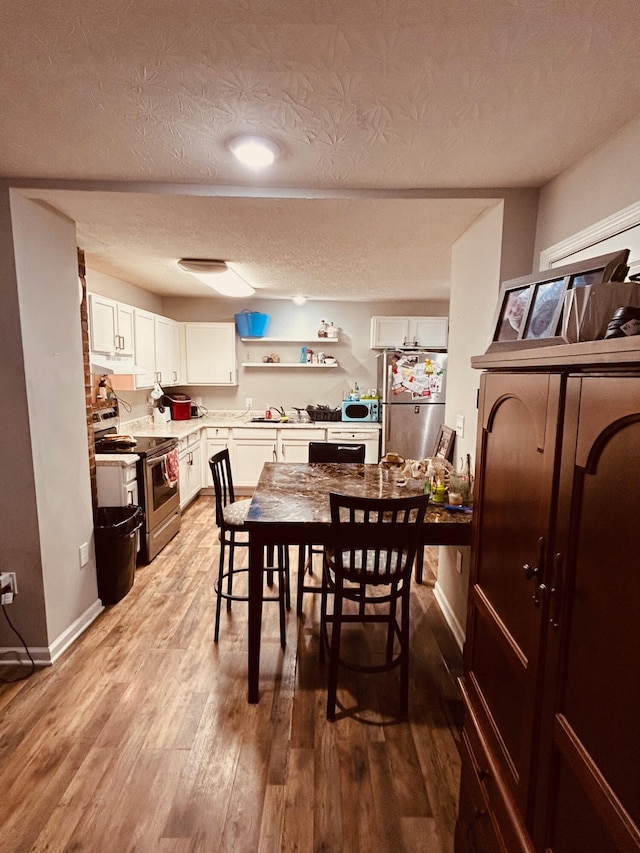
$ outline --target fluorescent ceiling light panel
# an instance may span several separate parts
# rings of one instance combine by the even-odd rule
[[[293,297],[293,301],[296,305],[300,306],[306,303],[307,300],[305,296],[297,296]]]
[[[230,149],[236,158],[242,163],[252,169],[259,170],[271,166],[279,154],[279,148],[275,143],[267,139],[255,136],[246,135],[234,138],[229,144]]]
[[[243,297],[250,296],[255,293],[255,289],[243,279],[233,270],[228,267],[226,262],[217,260],[182,259],[177,262],[180,267],[202,282],[222,295],[230,297]]]

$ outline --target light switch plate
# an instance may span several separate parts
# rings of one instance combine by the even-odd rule
[[[465,419],[463,415],[457,415],[456,420],[456,426],[455,431],[457,436],[461,438],[464,437],[464,425]]]

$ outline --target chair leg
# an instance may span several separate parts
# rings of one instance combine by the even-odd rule
[[[284,546],[278,546],[277,553],[278,577],[278,594],[279,614],[281,649],[286,649],[286,636],[285,609],[287,605],[288,593],[287,572],[286,559],[284,551]]]
[[[285,602],[287,611],[291,611],[290,571],[289,547],[285,545],[281,546],[282,552],[282,569],[284,573],[285,589]]]
[[[219,637],[220,617],[221,613],[222,591],[224,567],[225,549],[225,544],[223,538],[221,538],[220,545],[220,550],[219,567],[217,587],[215,624],[214,635],[214,642],[218,644]]]
[[[326,717],[330,721],[335,721],[336,713],[337,688],[341,632],[342,618],[342,602],[341,587],[337,586],[334,592],[334,601],[332,617],[332,626],[331,639],[329,649],[329,668]]]
[[[387,630],[386,661],[391,661],[393,657],[393,651],[395,635],[396,613],[397,602],[394,598],[389,604],[389,620]]]
[[[303,592],[306,556],[306,546],[301,544],[298,548],[298,561],[297,584],[297,615],[301,617],[303,608]]]
[[[421,584],[423,581],[423,573],[424,551],[424,546],[419,545],[416,552],[415,567],[416,581]]]
[[[405,595],[403,593],[401,605],[401,616],[402,620],[400,641],[401,645],[400,680],[401,699],[400,706],[400,712],[402,717],[408,717],[409,693],[409,617],[410,611],[408,589]]]
[[[234,535],[232,532],[229,547],[228,569],[227,578],[227,595],[232,596],[234,566],[235,562],[235,548]],[[227,598],[226,603],[226,607],[227,613],[231,611],[232,602],[230,598]]]

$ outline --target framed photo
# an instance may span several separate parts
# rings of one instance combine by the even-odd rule
[[[452,463],[454,450],[455,430],[442,424],[439,430],[432,456],[442,458]]]
[[[494,318],[492,336],[487,352],[554,344],[565,342],[561,335],[565,293],[572,289],[612,281],[623,281],[628,271],[627,261],[630,251],[627,249],[504,282],[501,287],[496,314]]]

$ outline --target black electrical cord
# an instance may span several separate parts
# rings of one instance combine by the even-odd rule
[[[7,684],[15,683],[28,678],[35,672],[36,664],[28,648],[24,639],[13,624],[7,612],[6,606],[2,603],[2,610],[9,626],[21,642],[31,663],[31,668],[27,673],[14,679],[7,679],[0,677],[0,683]]]

